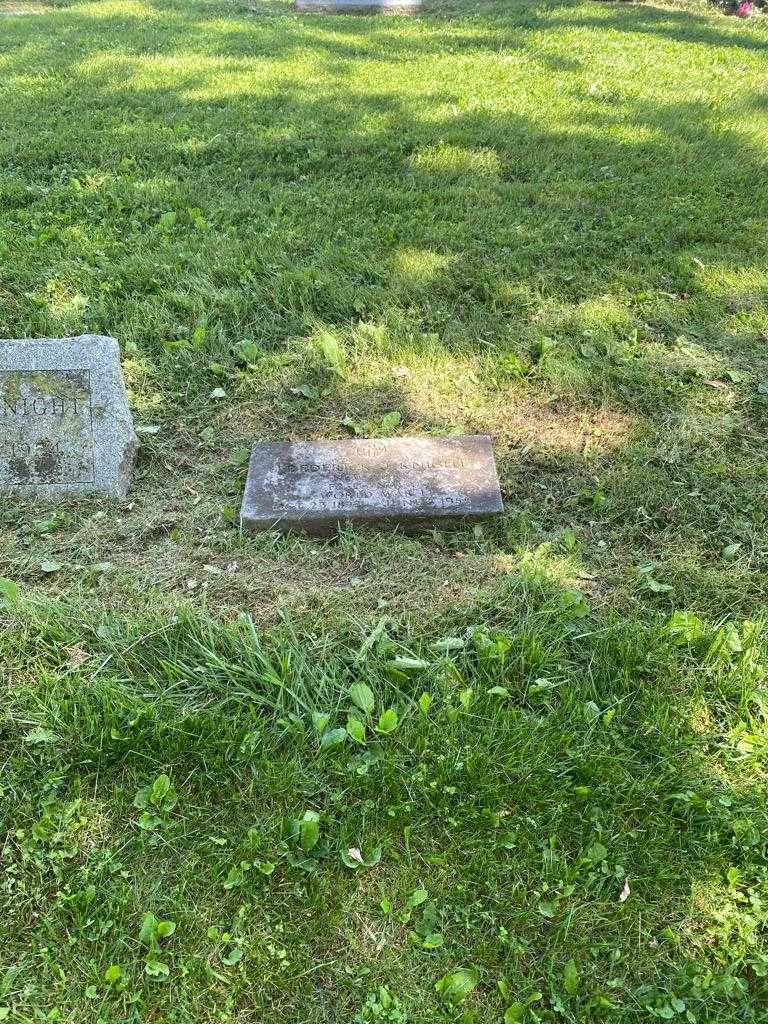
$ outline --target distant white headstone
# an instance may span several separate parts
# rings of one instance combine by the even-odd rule
[[[296,0],[295,7],[298,12],[336,14],[380,14],[405,15],[417,13],[422,5],[421,0]]]

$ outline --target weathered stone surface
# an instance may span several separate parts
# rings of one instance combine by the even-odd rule
[[[422,5],[421,0],[296,0],[295,8],[299,12],[310,12],[332,14],[382,14],[405,15],[418,13]]]
[[[320,534],[332,532],[339,523],[386,522],[413,526],[437,522],[450,517],[487,517],[503,509],[490,439],[487,435],[439,438],[410,438],[282,443],[260,442],[253,446],[241,513],[241,526],[246,531],[295,529]]]
[[[0,340],[0,492],[18,494],[32,499],[67,493],[101,492],[114,497],[126,496],[138,447],[124,387],[117,340],[109,337],[85,335],[66,339]]]

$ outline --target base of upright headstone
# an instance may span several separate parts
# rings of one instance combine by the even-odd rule
[[[346,14],[369,15],[373,14],[392,15],[412,15],[418,13],[422,6],[421,0],[295,0],[296,11],[302,13]]]

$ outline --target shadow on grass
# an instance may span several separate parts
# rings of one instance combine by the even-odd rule
[[[0,63],[9,88],[2,205],[6,214],[3,333],[15,336],[104,331],[136,346],[147,365],[135,377],[149,417],[166,416],[191,443],[212,423],[209,362],[231,372],[238,406],[230,413],[223,444],[261,437],[338,433],[347,414],[375,420],[396,403],[413,431],[492,430],[509,492],[533,514],[546,476],[545,523],[563,526],[558,507],[569,500],[587,525],[601,493],[616,527],[665,556],[687,532],[726,545],[721,511],[742,494],[748,520],[761,515],[756,488],[743,491],[755,452],[747,445],[764,415],[726,375],[749,373],[762,294],[750,295],[755,315],[730,315],[728,286],[702,274],[702,263],[721,262],[730,280],[756,273],[767,200],[754,186],[764,172],[763,149],[699,98],[640,98],[616,82],[602,87],[578,55],[551,52],[547,44],[563,31],[604,30],[633,37],[651,33],[717,49],[722,60],[745,43],[759,50],[762,41],[719,30],[711,18],[645,8],[508,7],[499,18],[429,22],[429,33],[405,25],[341,19],[230,19],[230,8],[157,4],[135,13],[75,4],[54,19],[11,29],[0,44]],[[556,122],[512,101],[476,100],[440,69],[418,79],[399,78],[411,59],[441,61],[448,51],[477,60],[504,54],[551,76],[568,104]],[[366,381],[309,366],[300,341],[325,330],[336,332],[351,361],[411,359],[414,384],[406,389],[379,374]],[[181,487],[215,486],[225,448],[200,466],[191,452],[159,440],[153,487],[163,492],[167,465],[176,466]],[[235,376],[230,349],[245,336],[276,356],[273,377]],[[577,424],[606,411],[616,443],[597,442],[597,461],[583,458]],[[290,388],[318,384],[317,399],[293,401]],[[705,493],[705,502],[669,496],[673,486]],[[470,372],[478,379],[467,403],[458,394]],[[182,350],[198,328],[204,339],[199,349]],[[425,365],[433,380],[419,394]],[[360,324],[381,328],[362,339]],[[704,382],[727,383],[722,395]],[[455,382],[440,380],[455,365]],[[745,111],[759,100],[742,96]]]

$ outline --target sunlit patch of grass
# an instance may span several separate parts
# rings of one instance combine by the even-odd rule
[[[602,296],[589,298],[583,302],[573,311],[572,318],[574,329],[580,332],[588,343],[594,339],[600,341],[623,340],[628,339],[637,328],[637,318],[625,302],[613,295],[607,294]]]
[[[133,19],[139,23],[162,18],[164,12],[157,5],[150,2],[145,3],[140,0],[98,0],[92,3],[87,2],[77,3],[77,12],[88,18],[97,21],[101,19],[118,19],[122,22],[128,19]]]
[[[456,261],[452,257],[429,250],[408,248],[394,255],[394,272],[391,284],[407,295],[412,292],[417,294],[438,284],[440,279],[449,275],[451,266]]]
[[[501,173],[501,164],[497,153],[492,150],[472,150],[443,144],[439,146],[417,152],[412,158],[411,163],[414,169],[447,180],[461,179],[467,177],[494,180],[498,180]]]

